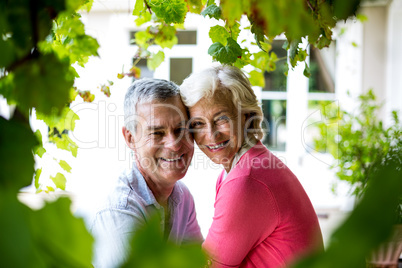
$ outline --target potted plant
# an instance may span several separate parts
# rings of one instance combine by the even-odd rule
[[[327,151],[333,156],[334,160],[332,167],[336,171],[336,175],[339,180],[346,181],[350,184],[350,193],[356,197],[357,203],[364,194],[367,187],[370,183],[370,178],[374,171],[380,167],[392,161],[402,168],[402,128],[396,111],[392,112],[393,125],[386,128],[382,122],[377,116],[379,110],[381,106],[376,103],[376,98],[371,90],[359,97],[359,104],[357,110],[352,113],[326,105],[322,111],[324,115],[327,113],[336,114],[337,128],[329,128],[324,122],[318,125],[320,136],[314,140],[315,149],[321,151]],[[402,196],[398,205],[395,209],[395,223],[392,237],[385,243],[375,250],[372,255],[367,258],[367,265],[370,267],[398,267],[398,260],[402,250]]]

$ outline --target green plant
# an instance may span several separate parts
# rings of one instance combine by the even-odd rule
[[[283,48],[288,51],[290,67],[294,67],[300,62],[305,62],[304,74],[310,77],[310,69],[306,61],[309,43],[320,49],[329,46],[333,40],[333,29],[338,21],[345,20],[355,15],[360,4],[360,0],[349,1],[319,0],[284,0],[280,1],[244,0],[219,1],[209,0],[174,0],[170,1],[158,0],[136,0],[133,12],[137,26],[146,25],[145,30],[136,32],[134,39],[138,49],[135,57],[138,59],[128,73],[121,73],[117,77],[132,76],[138,76],[140,71],[135,65],[142,58],[148,58],[148,68],[153,69],[159,66],[165,59],[164,49],[171,49],[177,42],[176,31],[183,28],[183,23],[190,13],[197,14],[214,19],[215,25],[210,28],[209,36],[213,44],[208,48],[208,54],[220,63],[234,65],[240,68],[247,66],[253,68],[245,68],[248,72],[253,85],[264,87],[264,71],[274,71],[278,62],[284,58],[279,58],[272,50],[272,45],[274,38],[283,34],[286,40]],[[162,49],[157,52],[147,49],[152,45],[157,45]],[[248,20],[249,26],[243,26],[239,23],[242,18]],[[287,75],[289,67],[287,61],[283,61],[284,71]],[[250,35],[254,36],[254,43],[242,37]],[[302,43],[302,38],[306,39],[307,43]],[[356,18],[363,20],[363,15]]]
[[[344,111],[333,105],[326,105],[322,107],[322,112],[326,118],[331,118],[330,127],[328,127],[328,122],[323,122],[318,125],[320,132],[320,137],[314,140],[316,150],[328,152],[334,157],[334,164],[332,167],[336,172],[336,176],[343,181],[347,181],[351,186],[351,193],[359,198],[364,192],[368,182],[368,178],[380,161],[389,155],[388,153],[401,149],[401,136],[402,130],[396,110],[392,114],[393,123],[390,127],[386,128],[381,120],[378,119],[377,115],[381,106],[376,103],[376,98],[371,89],[365,94],[359,96],[359,105],[356,111],[352,112]]]

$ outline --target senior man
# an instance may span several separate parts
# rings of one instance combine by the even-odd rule
[[[159,79],[142,79],[136,81],[129,87],[125,97],[124,105],[125,125],[122,130],[127,145],[133,152],[135,161],[132,168],[120,176],[106,203],[97,213],[91,229],[96,239],[94,267],[118,267],[127,258],[128,250],[128,243],[133,232],[155,213],[159,214],[161,229],[164,233],[165,238],[178,244],[191,243],[202,243],[203,239],[197,222],[194,201],[189,191],[184,184],[178,181],[184,176],[191,161],[194,152],[193,141],[186,127],[188,118],[186,109],[180,98],[178,86],[172,82]]]

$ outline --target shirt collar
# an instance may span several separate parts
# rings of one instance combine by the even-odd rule
[[[258,141],[257,140],[254,136],[251,136],[247,139],[246,139],[239,150],[235,155],[231,166],[231,170],[233,169],[244,154],[253,147],[255,146]],[[224,176],[222,181],[225,179],[228,174],[225,170]]]
[[[157,208],[161,207],[151,190],[148,186],[143,175],[141,173],[137,167],[135,163],[133,163],[132,173],[132,178],[130,182],[131,189],[136,189],[137,194],[142,198],[147,206],[151,205],[155,205]],[[169,198],[169,203],[172,202],[176,205],[180,203],[182,199],[183,191],[181,187],[180,182],[176,182],[176,183]]]

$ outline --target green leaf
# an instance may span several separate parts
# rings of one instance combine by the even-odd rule
[[[37,112],[37,119],[44,121],[50,128],[51,133],[54,127],[57,129],[59,133],[61,133],[65,130],[69,130],[73,131],[75,128],[75,121],[79,119],[78,115],[72,110],[68,107],[67,106],[62,109],[60,116],[54,112],[49,115],[46,115],[39,112]]]
[[[202,10],[203,6],[202,0],[187,0],[187,5],[190,13],[200,14],[201,10]]]
[[[214,4],[207,6],[201,13],[201,15],[205,17],[208,16],[211,18],[214,18],[218,20],[221,19],[221,11],[220,7],[219,7]]]
[[[39,183],[39,179],[42,172],[42,168],[38,169],[36,169],[35,172],[34,184],[36,189],[39,189],[40,184]]]
[[[199,245],[185,245],[179,246],[168,241],[164,241],[160,226],[160,218],[158,214],[153,214],[145,225],[137,227],[131,240],[130,247],[130,256],[122,266],[122,268],[138,267],[155,267],[190,268],[206,267],[206,258]]]
[[[334,15],[337,19],[341,20],[345,20],[356,13],[360,5],[360,1],[358,0],[351,0],[347,1],[334,1]]]
[[[66,172],[71,173],[71,166],[65,161],[64,160],[60,160],[59,163],[60,167],[62,167]]]
[[[261,70],[265,70],[268,69],[268,63],[270,59],[269,54],[263,51],[259,51],[259,52],[253,54],[253,60],[249,63],[253,66]]]
[[[42,135],[39,129],[34,133],[37,139],[39,144],[34,148],[34,153],[38,155],[40,157],[44,156],[43,155],[46,151],[47,150],[43,147],[42,140]]]
[[[51,203],[47,203],[43,208],[35,212],[32,218],[32,233],[35,238],[35,247],[43,255],[43,259],[48,262],[46,267],[91,267],[92,251],[92,245],[94,240],[85,227],[83,219],[75,218],[71,212],[71,201],[67,198],[60,198],[56,201]],[[30,264],[26,267],[32,267]]]
[[[146,10],[144,10],[135,20],[136,26],[140,26],[145,23],[151,21],[152,17],[152,15]]]
[[[135,33],[135,40],[136,44],[142,47],[147,48],[149,45],[148,40],[154,37],[147,31],[140,31]]]
[[[45,259],[40,253],[38,241],[32,232],[32,217],[33,211],[19,202],[16,193],[10,192],[3,188],[0,188],[0,228],[1,232],[0,247],[0,255],[2,267],[50,267],[45,265]]]
[[[218,25],[215,26],[211,27],[209,32],[209,36],[211,39],[213,43],[219,42],[220,43],[224,46],[228,45],[227,44],[227,38],[231,37],[227,30],[223,27]]]
[[[34,159],[32,151],[38,144],[38,140],[30,128],[28,123],[22,123],[13,119],[7,120],[0,116],[0,168],[1,172],[0,179],[0,184],[1,188],[5,188],[16,192],[21,188],[30,185],[32,182],[34,171]]]
[[[140,13],[144,8],[144,0],[136,0],[134,8],[132,15],[136,16],[140,15]]]
[[[265,39],[265,36],[263,28],[259,25],[255,23],[253,23],[250,30],[254,35],[254,36],[256,43],[260,49],[266,52],[268,52],[268,50],[266,50],[262,47],[261,43],[264,43]]]
[[[161,25],[158,29],[155,38],[155,44],[156,44],[163,48],[171,48],[178,43],[178,39],[176,35],[176,28],[173,26],[169,26]]]
[[[399,199],[402,195],[402,169],[399,168],[401,159],[397,157],[390,157],[379,166],[372,175],[368,178],[371,183],[367,188],[366,192],[350,215],[338,229],[334,231],[326,250],[304,259],[294,266],[296,268],[319,268],[324,267],[328,268],[347,267],[353,268],[358,267],[366,268],[366,258],[384,241],[389,238],[394,225],[395,209],[399,203]]]
[[[255,70],[253,70],[249,73],[249,77],[250,83],[254,86],[258,86],[263,88],[265,85],[265,81],[263,72]]]
[[[235,22],[236,21],[240,20],[240,19],[243,14],[247,14],[249,13],[250,5],[250,1],[244,0],[225,0],[220,2],[223,17],[226,19],[229,26],[232,26]]]
[[[223,64],[231,64],[235,63],[238,57],[241,57],[242,53],[242,50],[239,44],[231,38],[227,38],[227,45],[223,46],[221,43],[217,42],[211,45],[208,51],[208,54],[218,61]]]
[[[236,42],[237,40],[237,39],[241,31],[240,28],[240,23],[236,22],[230,27],[231,38],[232,37]]]
[[[11,39],[5,40],[2,39],[4,38],[0,38],[0,51],[2,52],[2,56],[0,58],[0,68],[9,67],[16,59],[16,53],[13,46],[12,41]]]
[[[51,176],[50,177],[50,178],[54,183],[56,187],[60,189],[65,190],[66,184],[66,179],[64,175],[60,173],[57,173],[55,177]]]
[[[155,54],[152,54],[150,58],[149,58],[147,62],[147,66],[150,70],[154,70],[164,61],[165,57],[165,55],[163,51],[159,51]]]
[[[311,74],[310,69],[307,63],[305,63],[305,68],[303,72],[303,73],[305,77],[310,78]]]
[[[77,146],[75,142],[74,142],[69,138],[67,134],[63,134],[59,136],[57,135],[53,135],[49,136],[49,141],[56,144],[57,148],[65,150],[70,151],[73,156],[76,157],[77,155],[78,146]]]
[[[34,59],[16,68],[14,75],[14,81],[15,87],[13,91],[13,97],[18,103],[18,105],[24,112],[31,108],[35,108],[39,113],[48,114],[55,110],[59,113],[65,105],[69,102],[70,90],[73,85],[73,78],[68,77],[69,69],[69,62],[61,61],[53,54],[41,56],[37,59]]]
[[[163,20],[166,24],[175,23],[184,23],[184,21],[187,11],[187,6],[185,1],[183,0],[149,0],[148,3],[152,10],[156,15],[159,18]]]

